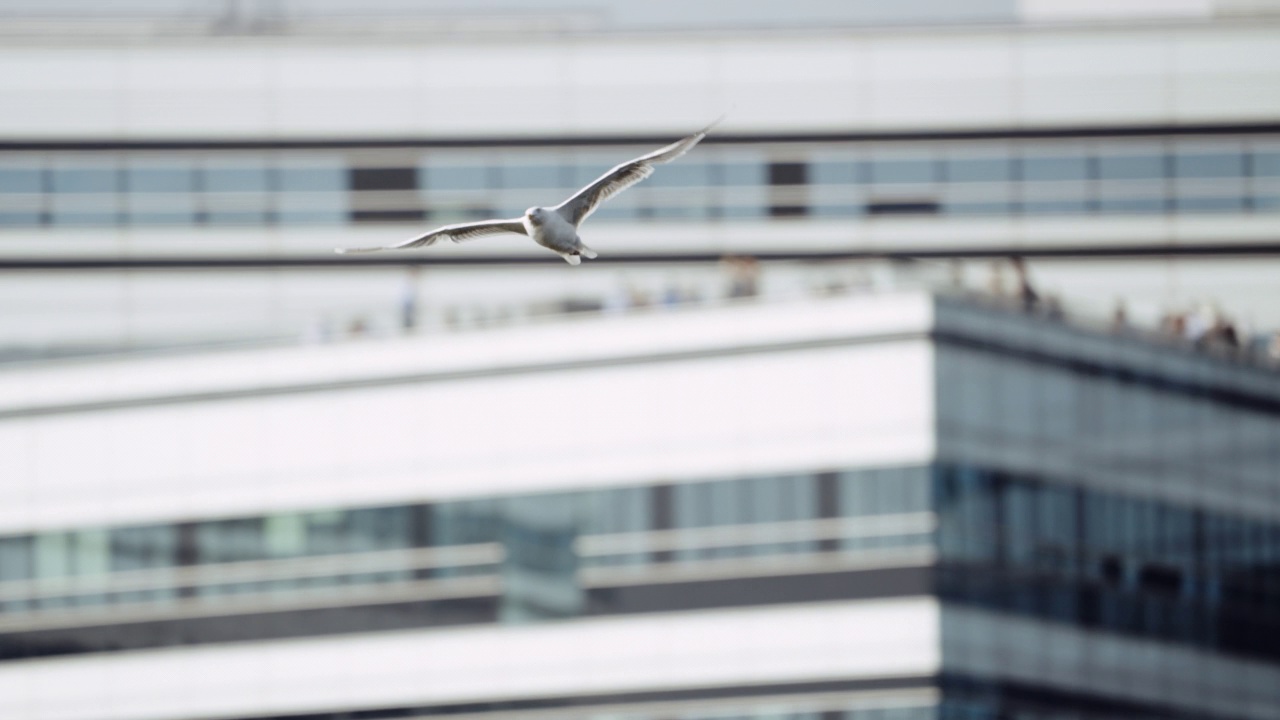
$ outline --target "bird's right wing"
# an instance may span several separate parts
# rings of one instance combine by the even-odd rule
[[[716,122],[693,134],[662,148],[616,166],[563,202],[556,209],[564,218],[576,226],[580,225],[601,203],[653,174],[655,165],[669,162],[681,156],[703,139],[712,128],[719,123],[719,118]]]
[[[419,236],[394,245],[358,248],[339,248],[334,251],[339,254],[365,253],[378,251],[407,249],[431,245],[442,239],[449,239],[456,243],[480,237],[505,233],[528,235],[522,218],[487,220],[468,223],[460,223],[443,226]]]

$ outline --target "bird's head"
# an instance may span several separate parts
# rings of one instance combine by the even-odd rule
[[[540,207],[532,207],[526,210],[525,215],[533,224],[541,224],[544,218],[545,209]]]

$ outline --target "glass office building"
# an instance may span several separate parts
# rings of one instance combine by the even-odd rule
[[[0,522],[0,704],[6,717],[392,718],[417,716],[639,718],[1268,718],[1279,705],[1280,671],[1280,375],[1130,335],[1107,334],[969,298],[906,292],[779,304],[753,304],[466,334],[443,346],[428,339],[350,345],[317,376],[309,348],[90,363],[0,377],[19,402],[0,417],[0,439],[11,467]],[[169,689],[128,696],[151,681]],[[267,384],[252,368],[272,368]]]

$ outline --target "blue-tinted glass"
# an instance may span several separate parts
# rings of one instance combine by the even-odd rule
[[[1113,198],[1107,197],[1104,190],[1099,202],[1099,211],[1104,214],[1111,214],[1124,215],[1131,214],[1140,215],[1161,214],[1165,212],[1166,203],[1163,198]]]
[[[842,161],[828,161],[816,160],[808,163],[808,171],[810,183],[816,185],[850,185],[860,182],[860,175],[858,162],[852,160]]]
[[[1157,155],[1101,155],[1098,159],[1099,177],[1105,180],[1116,179],[1156,179],[1165,177],[1165,157]]]
[[[10,166],[0,165],[0,226],[32,226],[40,224],[43,187],[43,171],[39,168],[27,166]]]
[[[1027,181],[1085,180],[1088,176],[1088,165],[1084,157],[1025,157],[1022,161],[1022,178]]]
[[[728,186],[762,186],[767,184],[767,167],[765,163],[759,162],[721,162],[714,166],[713,176],[717,178],[720,184]]]
[[[213,193],[265,193],[269,191],[269,172],[266,166],[227,167],[207,168],[203,174],[203,187],[206,192]]]
[[[359,552],[407,548],[413,545],[412,526],[412,514],[408,506],[395,507],[348,510],[347,519],[351,536],[350,551]]]
[[[318,167],[281,167],[277,171],[279,190],[283,192],[324,192],[345,191],[347,187],[347,174],[344,168],[335,166],[329,167],[316,166]]]
[[[0,165],[0,193],[41,193],[43,184],[42,170],[34,167],[20,167]]]
[[[1280,152],[1257,152],[1252,157],[1252,167],[1254,175],[1260,177],[1280,177]]]
[[[1013,204],[1007,201],[995,202],[975,202],[947,201],[942,204],[941,209],[944,214],[959,215],[1007,215],[1013,213]]]
[[[242,165],[230,165],[206,168],[202,175],[202,181],[207,222],[211,224],[260,225],[268,223],[268,210],[270,203],[270,172],[264,163],[257,165],[246,163]]]
[[[114,167],[78,167],[74,168],[56,168],[51,171],[51,181],[53,193],[109,193],[114,192],[118,189],[119,179],[119,171]]]
[[[880,184],[925,183],[931,182],[935,179],[937,164],[931,160],[919,159],[877,159],[870,162],[870,171],[872,183]]]
[[[658,168],[654,175],[646,181],[652,187],[705,187],[711,183],[712,168],[709,164],[696,162],[675,163]]]
[[[125,185],[127,192],[128,222],[135,224],[191,224],[195,221],[194,172],[191,168],[173,167],[132,167],[125,172]]]
[[[83,225],[98,226],[115,225],[118,221],[118,196],[120,174],[114,166],[104,165],[97,166],[62,167],[51,170],[50,181],[53,194],[52,203],[52,221],[59,225]]]
[[[672,163],[663,166],[647,181],[648,203],[652,209],[652,216],[660,218],[705,218],[711,210],[707,190],[711,184],[711,166],[704,162]]]
[[[176,552],[177,546],[176,526],[148,526],[146,527],[118,528],[109,531],[109,537],[111,557],[110,566],[113,571],[134,569],[171,567],[177,564]]]
[[[276,173],[278,188],[278,218],[281,224],[336,224],[346,221],[348,214],[348,174],[344,166],[287,166],[279,168]]]
[[[811,203],[808,208],[808,215],[816,217],[843,218],[859,217],[865,214],[865,206],[862,202],[851,199],[845,202],[833,202],[827,199],[823,201]]]
[[[1216,196],[1184,196],[1176,197],[1175,206],[1176,212],[1195,213],[1210,213],[1243,212],[1245,198],[1241,196],[1226,197]]]
[[[32,541],[30,537],[20,537],[0,538],[0,581],[23,580],[34,576],[34,566],[32,554]]]
[[[443,165],[431,164],[423,169],[419,179],[421,186],[433,191],[466,190],[491,189],[494,185],[494,174],[488,166],[474,165]]]
[[[1239,177],[1244,177],[1244,156],[1240,153],[1189,153],[1183,152],[1174,155],[1174,171],[1176,176],[1182,178]]]
[[[257,560],[266,557],[265,526],[265,517],[202,522],[196,527],[196,555],[200,563],[218,563]]]
[[[949,182],[998,182],[1010,180],[1013,176],[1013,164],[1009,158],[975,158],[953,159],[946,163],[946,177]]]
[[[1043,215],[1076,214],[1086,213],[1089,209],[1086,200],[1080,199],[1042,200],[1025,200],[1021,206],[1023,212],[1028,215]]]
[[[500,169],[501,187],[505,189],[560,189],[568,186],[572,183],[569,178],[570,172],[565,165],[533,165],[513,164],[504,166]]]

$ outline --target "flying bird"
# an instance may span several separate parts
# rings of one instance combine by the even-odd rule
[[[653,174],[655,165],[667,163],[683,155],[704,138],[719,120],[706,128],[667,146],[616,166],[555,207],[530,207],[521,218],[494,219],[446,225],[395,245],[361,248],[338,248],[335,252],[344,254],[406,249],[431,245],[445,238],[457,243],[486,236],[512,233],[529,236],[538,244],[558,254],[572,265],[579,265],[583,257],[590,259],[597,258],[597,253],[583,243],[577,229],[603,202]]]

